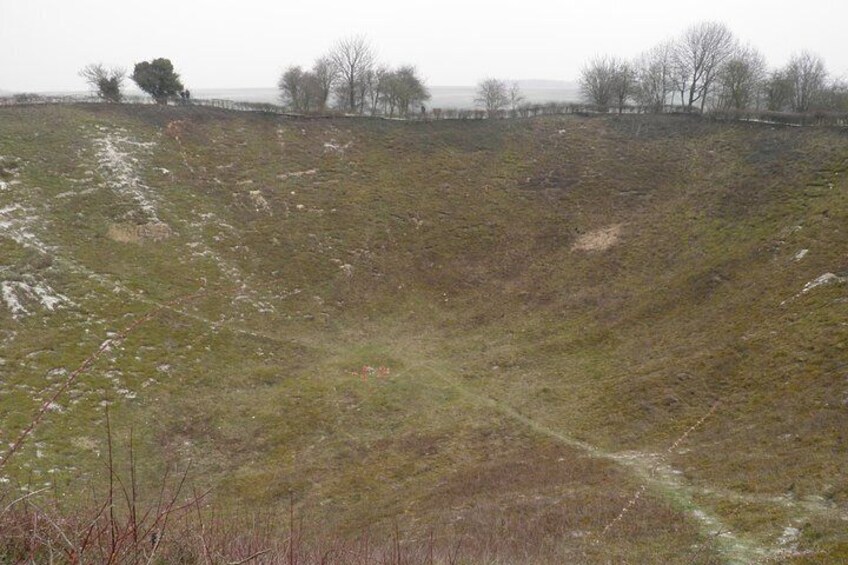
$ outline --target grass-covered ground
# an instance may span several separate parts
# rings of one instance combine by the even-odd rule
[[[210,490],[215,511],[276,513],[284,536],[291,505],[316,537],[399,530],[410,544],[431,532],[451,548],[460,539],[470,561],[535,562],[717,562],[768,559],[832,563],[848,557],[848,197],[848,136],[844,131],[720,123],[681,117],[549,117],[530,120],[414,123],[351,119],[301,120],[203,109],[93,106],[2,108],[0,119],[0,443],[12,443],[55,387],[105,340],[157,306],[206,285],[201,298],[167,309],[108,352],[72,386],[0,473],[8,493],[50,485],[54,496],[74,499],[102,487],[108,406],[118,464],[125,469],[131,429],[140,491],[153,492],[167,468],[191,467],[192,486]]]

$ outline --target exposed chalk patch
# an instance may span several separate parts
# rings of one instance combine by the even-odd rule
[[[805,284],[799,294],[805,294],[814,289],[820,286],[831,284],[839,284],[848,281],[848,277],[842,277],[838,276],[833,273],[828,272]]]
[[[310,170],[282,173],[278,174],[277,177],[280,180],[285,180],[289,178],[296,178],[313,175],[317,174],[317,169],[308,169]],[[327,146],[325,143],[325,147]]]
[[[0,236],[8,237],[20,245],[26,248],[32,249],[44,254],[48,253],[53,248],[42,241],[33,231],[35,225],[41,223],[38,217],[32,214],[32,209],[23,207],[19,204],[14,204],[0,208]]]
[[[829,272],[823,274],[816,278],[806,283],[802,289],[796,294],[790,298],[782,301],[781,306],[786,304],[802,296],[819,287],[834,284],[840,284],[848,282],[848,276],[839,276],[833,273]]]
[[[332,139],[328,142],[324,142],[323,145],[325,152],[330,152],[343,153],[352,146],[352,141],[344,144],[337,143],[335,139]]]
[[[271,206],[260,190],[254,190],[249,192],[250,197],[257,210],[262,210],[272,214]]]
[[[156,197],[153,189],[142,182],[137,171],[138,158],[136,154],[155,145],[155,142],[140,142],[118,131],[113,131],[106,128],[97,128],[105,134],[92,141],[95,147],[99,170],[104,177],[108,186],[116,192],[134,200],[151,221],[160,222],[157,215],[157,208],[155,204]]]
[[[74,305],[68,297],[57,292],[44,281],[40,281],[28,274],[21,280],[9,280],[0,282],[0,295],[6,307],[11,313],[13,318],[17,319],[31,313],[32,306],[37,305],[46,310],[51,312],[66,305]]]

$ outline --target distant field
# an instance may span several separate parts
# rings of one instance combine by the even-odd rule
[[[535,103],[556,102],[576,102],[580,100],[578,88],[576,84],[564,82],[544,81],[535,81],[522,86],[522,93],[527,102]],[[275,88],[236,88],[234,89],[197,89],[192,91],[194,97],[204,99],[220,99],[245,102],[262,103],[280,103],[279,90]],[[475,107],[474,99],[476,95],[474,86],[434,86],[430,88],[432,98],[426,103],[429,108],[446,108],[467,109]],[[85,95],[87,92],[57,92],[48,94],[63,95]],[[131,93],[141,95],[140,91]],[[5,94],[0,90],[0,95]]]
[[[431,99],[426,103],[428,108],[448,108],[467,109],[475,107],[476,88],[472,86],[430,86]],[[554,102],[578,102],[580,98],[577,86],[571,83],[552,83],[545,85],[534,84],[522,86],[522,93],[527,102],[535,103]],[[195,93],[196,97],[212,99],[225,99],[237,101],[273,103],[279,103],[279,90],[272,88],[262,89],[198,89]]]
[[[263,512],[284,536],[291,504],[315,537],[401,532],[403,543],[418,543],[431,532],[443,548],[459,544],[466,563],[697,563],[758,562],[836,563],[848,558],[848,132],[834,129],[786,128],[665,116],[546,117],[537,119],[401,123],[362,119],[312,120],[194,108],[103,105],[0,108],[0,439],[5,446],[19,436],[41,404],[83,360],[132,321],[175,298],[204,288],[197,299],[169,307],[102,356],[47,413],[46,420],[0,472],[0,508],[13,490],[47,487],[71,501],[103,485],[107,406],[120,467],[127,468],[127,446],[132,429],[140,489],[150,498],[166,468],[190,468],[192,486],[209,490],[217,513]],[[469,93],[434,90],[433,104]]]

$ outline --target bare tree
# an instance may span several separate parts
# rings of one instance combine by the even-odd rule
[[[784,69],[773,71],[766,80],[764,88],[766,107],[769,111],[783,111],[791,108],[793,93],[793,87],[792,82]]]
[[[386,89],[388,88],[388,79],[392,72],[388,67],[380,66],[368,73],[366,83],[368,87],[366,95],[368,108],[371,114],[374,115],[378,113],[380,104],[384,102]]]
[[[827,86],[822,95],[822,107],[829,110],[841,112],[848,112],[848,83],[842,80],[836,80]]]
[[[122,98],[122,86],[126,76],[126,69],[114,67],[116,68],[107,69],[103,64],[89,64],[80,71],[79,75],[87,82],[100,98],[110,102],[120,102]]]
[[[318,93],[318,105],[320,109],[325,109],[333,86],[339,75],[338,70],[330,56],[324,56],[316,60],[313,66],[312,71],[316,79],[319,88]]]
[[[604,56],[595,58],[582,68],[579,84],[582,96],[586,101],[603,109],[607,109],[615,103],[621,112],[627,99],[633,92],[635,82],[631,65],[624,61],[615,57]]]
[[[730,109],[739,110],[759,106],[760,96],[766,77],[766,62],[761,53],[753,47],[748,46],[740,49],[722,65],[717,74],[716,87],[716,107],[723,109]]]
[[[307,112],[320,110],[324,109],[325,99],[322,85],[317,75],[311,71],[304,71],[298,66],[291,66],[284,72],[279,81],[280,97],[283,103],[295,112]]]
[[[638,103],[649,108],[654,112],[661,113],[668,101],[668,97],[673,91],[673,46],[669,41],[656,46],[641,56],[635,64],[636,84],[634,95]]]
[[[619,114],[623,112],[629,98],[635,94],[636,81],[634,67],[626,61],[617,61],[614,69],[613,82],[612,88],[614,100],[617,104]]]
[[[296,111],[300,110],[299,106],[300,100],[300,93],[303,86],[303,78],[304,72],[300,66],[289,66],[278,81],[278,87],[280,91],[280,98],[284,105],[289,106],[292,110]]]
[[[826,87],[827,73],[825,65],[821,57],[805,51],[792,57],[786,67],[785,73],[792,86],[791,109],[796,112],[806,112],[812,109],[819,102]]]
[[[356,84],[356,99],[358,103],[360,113],[364,113],[369,109],[373,115],[374,108],[370,103],[370,98],[372,93],[377,92],[377,81],[376,74],[373,68],[363,72]]]
[[[490,78],[479,82],[477,87],[476,96],[474,100],[475,104],[484,108],[490,117],[494,117],[509,104],[509,90],[506,82],[498,79]]]
[[[612,60],[605,56],[595,58],[582,68],[579,83],[581,94],[585,101],[600,107],[605,108],[609,107],[612,100],[612,87],[614,72],[614,65]]]
[[[685,96],[683,103],[691,111],[699,101],[702,112],[705,107],[706,101],[719,69],[736,51],[737,42],[732,33],[724,24],[715,22],[702,22],[689,27],[677,42],[675,48],[675,63],[680,80],[681,95]]]
[[[385,76],[385,85],[383,96],[390,109],[390,115],[394,115],[394,109],[397,108],[399,115],[404,116],[408,115],[410,109],[422,103],[430,98],[430,94],[422,79],[418,75],[416,68],[410,64],[389,72]]]
[[[302,85],[299,104],[303,112],[311,112],[323,110],[325,107],[322,90],[319,80],[313,71],[306,71],[302,78]]]
[[[677,45],[673,43],[672,74],[672,83],[673,87],[671,105],[675,106],[675,97],[679,92],[680,100],[680,107],[686,108],[686,95],[688,84],[689,73],[686,67],[680,60],[677,53]]]
[[[355,36],[339,40],[331,52],[330,57],[339,75],[340,83],[338,93],[343,97],[340,101],[345,109],[355,112],[363,110],[364,102],[361,98],[362,90],[362,83],[374,66],[375,56],[373,49],[364,36]]]
[[[512,112],[516,112],[521,104],[525,101],[525,97],[523,95],[518,82],[514,81],[510,83],[508,91],[509,107]]]

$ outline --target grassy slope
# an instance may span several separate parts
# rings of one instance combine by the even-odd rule
[[[219,501],[283,508],[291,491],[304,515],[347,533],[397,518],[407,527],[456,527],[507,556],[677,560],[735,554],[687,510],[694,506],[719,518],[749,550],[775,549],[787,525],[801,529],[800,546],[833,556],[845,551],[846,458],[846,285],[830,284],[791,299],[809,281],[828,271],[846,276],[848,141],[842,132],[709,123],[679,118],[549,118],[527,121],[413,124],[370,121],[297,121],[194,109],[96,108],[7,108],[0,114],[0,153],[20,163],[19,183],[0,193],[0,207],[20,202],[35,219],[31,230],[56,249],[45,254],[0,236],[4,281],[34,275],[74,301],[75,306],[16,319],[0,309],[3,439],[8,442],[31,414],[53,368],[71,368],[134,315],[208,281],[209,296],[147,325],[85,377],[6,473],[18,480],[76,481],[98,469],[103,399],[111,400],[122,435],[132,425],[145,453],[144,472],[153,478],[167,464],[193,459],[198,482],[213,485]],[[175,236],[160,242],[120,243],[107,237],[111,225],[146,221],[133,200],[109,188],[110,171],[98,166],[97,141],[112,134],[155,144],[135,147],[136,169]],[[641,483],[640,472],[718,401],[716,412],[662,463],[677,470],[678,489],[658,480],[600,547],[584,542],[583,532],[598,532],[612,520]],[[580,234],[620,223],[622,241],[606,251],[573,251]],[[353,376],[363,365],[391,367],[388,377]],[[556,437],[587,442],[603,450],[596,458]]]

